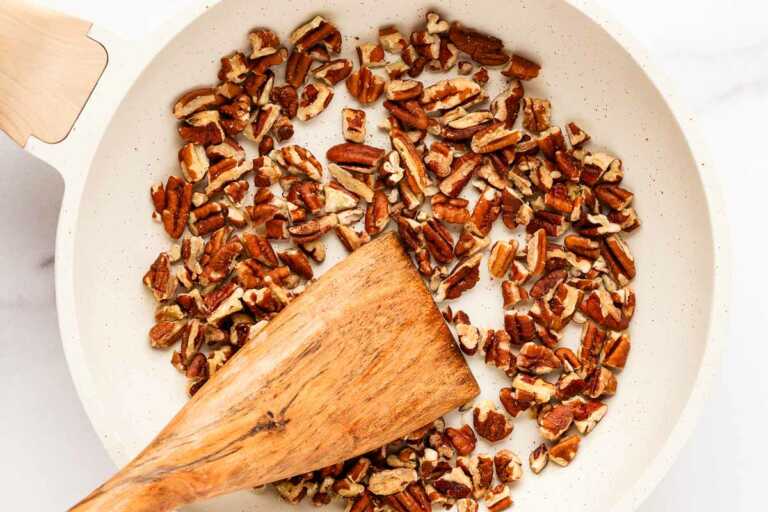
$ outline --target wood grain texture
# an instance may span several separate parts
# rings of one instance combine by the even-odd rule
[[[71,510],[80,512],[101,510],[142,512],[171,510],[182,504],[266,483],[326,466],[366,452],[410,432],[475,397],[480,391],[427,289],[394,234],[390,233],[358,250],[323,275],[274,319],[258,337],[244,347],[202,388],[134,461]]]
[[[107,53],[103,46],[87,36],[91,23],[14,0],[3,0],[0,4],[0,128],[23,147],[31,134],[45,142],[55,143],[65,139],[106,65]]]

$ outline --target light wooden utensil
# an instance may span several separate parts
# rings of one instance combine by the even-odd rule
[[[437,307],[395,235],[390,233],[362,247],[324,274],[268,324],[256,339],[247,344],[192,398],[150,444],[132,462],[73,508],[75,512],[98,511],[163,512],[192,502],[321,468],[366,452],[417,429],[476,396],[480,391]]]

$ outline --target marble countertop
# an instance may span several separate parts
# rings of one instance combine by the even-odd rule
[[[764,330],[757,320],[768,317],[768,281],[761,266],[767,244],[762,236],[762,209],[768,189],[768,159],[762,151],[762,131],[768,112],[768,6],[758,0],[739,0],[726,4],[712,0],[651,1],[605,0],[604,5],[643,44],[686,101],[709,144],[727,205],[733,252],[732,328],[720,373],[697,429],[672,470],[641,508],[643,512],[663,510],[755,510],[764,508],[763,487],[764,461],[768,460],[768,449],[760,442],[768,415],[768,380],[765,376],[768,346]],[[4,241],[0,259],[4,284],[0,299],[0,388],[4,402],[0,422],[0,477],[4,491],[2,499],[6,509],[35,511],[62,510],[101,481],[114,469],[86,418],[70,379],[58,335],[54,297],[53,274],[55,226],[64,185],[54,170],[25,153],[0,132],[0,240]],[[91,0],[47,0],[39,2],[91,20],[127,37],[139,37],[155,28],[184,2],[137,0],[119,5]],[[151,18],[141,6],[152,7]]]

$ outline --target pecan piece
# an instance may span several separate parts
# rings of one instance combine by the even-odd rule
[[[569,122],[566,126],[571,146],[575,148],[578,148],[590,140],[590,135],[582,129],[579,125],[574,122]]]
[[[485,495],[484,500],[489,512],[498,512],[505,510],[513,505],[513,502],[510,491],[508,486],[502,483],[497,485],[489,490]]]
[[[426,165],[434,174],[440,178],[447,177],[451,172],[451,167],[454,156],[453,149],[445,143],[439,142],[434,142],[425,156],[424,161]]]
[[[527,342],[521,348],[517,358],[517,367],[519,370],[538,375],[550,373],[561,368],[562,363],[556,356],[552,350],[544,346],[531,342]]]
[[[515,375],[515,355],[511,352],[510,335],[503,330],[496,330],[490,329],[483,332],[482,349],[485,354],[485,363],[490,366],[493,366],[502,370],[509,376]]]
[[[160,321],[153,325],[149,332],[149,337],[151,348],[165,348],[169,347],[178,341],[181,337],[183,333],[183,329],[186,323],[184,320],[179,320],[175,321]]]
[[[501,207],[501,216],[505,226],[512,230],[519,225],[525,226],[530,222],[533,212],[529,204],[523,200],[521,196],[514,190],[509,187],[502,188]]]
[[[555,441],[561,437],[570,427],[573,422],[574,416],[570,407],[562,404],[557,404],[552,407],[543,409],[538,416],[539,431],[543,438],[549,441]]]
[[[472,490],[472,482],[461,468],[455,467],[448,473],[444,474],[434,481],[433,485],[438,492],[447,497],[456,499],[468,497]]]
[[[470,454],[475,449],[476,443],[476,437],[474,432],[469,425],[464,424],[460,429],[451,428],[451,427],[446,428],[445,433],[446,436],[458,455],[463,456]]]
[[[463,352],[468,355],[472,355],[476,353],[480,343],[480,333],[478,328],[471,325],[467,322],[456,322],[456,331],[459,345],[462,351]]]
[[[200,207],[195,209],[190,213],[189,220],[189,227],[191,232],[197,236],[203,236],[212,232],[220,228],[226,224],[227,216],[227,208],[220,203],[216,202],[209,202]]]
[[[556,464],[564,467],[569,465],[573,460],[577,453],[580,441],[580,437],[575,434],[563,439],[558,443],[549,448],[549,459]]]
[[[546,261],[547,247],[547,232],[543,229],[539,229],[533,233],[528,241],[527,246],[526,255],[527,265],[531,275],[540,275],[544,270]]]
[[[449,197],[457,197],[471,178],[476,169],[482,164],[482,156],[473,152],[469,152],[454,160],[451,166],[451,173],[439,183],[439,191]]]
[[[473,498],[463,498],[456,501],[456,508],[457,512],[477,512],[479,506],[477,501]]]
[[[273,152],[274,157],[280,165],[286,167],[289,172],[301,176],[305,176],[315,181],[322,182],[322,166],[313,154],[307,149],[297,145],[289,145]]]
[[[614,370],[619,370],[625,367],[631,346],[629,335],[625,333],[621,333],[611,332],[604,346],[602,358],[602,364]]]
[[[348,78],[352,71],[352,62],[348,59],[336,59],[323,64],[312,70],[313,76],[317,79],[329,86],[333,86],[342,81]]]
[[[524,128],[532,132],[541,132],[546,130],[550,127],[551,107],[549,100],[537,98],[523,97],[523,124]]]
[[[537,77],[540,71],[540,65],[526,58],[516,54],[513,54],[510,59],[509,65],[502,72],[503,75],[521,80],[530,80]]]
[[[200,88],[189,91],[180,97],[176,102],[173,109],[173,113],[176,118],[181,120],[195,113],[218,105],[219,101],[216,96],[216,92],[210,88]]]
[[[529,466],[534,473],[534,474],[538,474],[542,472],[547,465],[549,460],[549,453],[548,448],[546,444],[542,443],[529,455]]]
[[[313,219],[301,224],[294,225],[288,228],[288,232],[293,240],[298,244],[304,244],[317,240],[337,225],[338,221],[336,214],[328,214],[321,217]]]
[[[210,165],[208,157],[206,153],[206,149],[200,144],[188,143],[179,150],[178,157],[182,173],[186,181],[193,183],[200,181],[206,174]]]
[[[500,401],[504,409],[513,417],[517,417],[520,413],[529,409],[533,403],[534,399],[533,395],[527,392],[507,387],[500,389],[499,396]]]
[[[519,392],[525,393],[531,396],[533,401],[540,404],[545,404],[549,402],[554,395],[555,391],[555,386],[549,382],[539,377],[534,377],[523,373],[519,373],[513,378],[512,387]]]
[[[278,259],[276,254],[269,241],[265,237],[252,233],[243,233],[243,243],[246,253],[252,258],[261,263],[270,267],[276,267],[278,264]]]
[[[449,275],[440,285],[437,291],[436,300],[440,301],[442,300],[458,298],[462,293],[474,287],[477,283],[479,279],[479,268],[482,257],[482,254],[478,253],[458,263],[454,268]]]
[[[472,80],[464,77],[459,77],[451,79],[443,80],[431,86],[424,89],[420,100],[425,110],[429,113],[435,112],[439,110],[448,110],[461,105],[465,105],[474,101],[483,96],[483,91],[481,86]]]
[[[568,276],[567,270],[555,270],[543,276],[531,287],[530,296],[536,299],[541,299],[547,295],[565,281]]]
[[[513,431],[513,426],[509,419],[503,413],[499,412],[495,405],[490,401],[482,401],[479,405],[473,408],[473,421],[476,433],[490,442],[497,442],[507,437]]]
[[[220,123],[220,115],[218,111],[207,110],[203,110],[192,115],[185,120],[185,123],[179,126],[178,131],[181,138],[186,142],[199,144],[206,146],[222,143],[225,137],[224,131]]]
[[[152,264],[147,272],[143,277],[143,282],[152,292],[155,299],[160,302],[170,299],[175,293],[177,286],[177,280],[171,271],[171,267],[169,254],[165,252],[161,252]]]
[[[331,176],[337,180],[340,185],[350,192],[361,197],[366,201],[370,203],[373,199],[374,192],[363,182],[355,178],[350,172],[331,162],[328,167]]]
[[[329,51],[336,53],[341,52],[341,39],[340,34],[337,28],[320,15],[315,17],[303,24],[293,31],[289,37],[289,41],[297,51],[307,51],[316,46],[322,44]]]
[[[491,111],[496,120],[504,123],[505,127],[510,128],[513,126],[517,118],[521,101],[524,95],[524,90],[522,84],[517,80],[510,83],[508,87],[491,102]]]
[[[451,198],[439,193],[431,197],[432,212],[435,217],[447,223],[454,224],[463,224],[469,221],[470,215],[467,209],[468,201],[462,198]]]
[[[183,233],[188,220],[190,211],[192,194],[192,185],[175,176],[170,176],[164,189],[164,195],[163,208],[161,212],[161,216],[164,227],[168,235],[175,239],[180,238]],[[155,203],[157,208],[157,200]]]
[[[243,246],[239,239],[234,238],[224,244],[212,254],[210,258],[203,266],[203,270],[200,276],[200,283],[205,286],[209,284],[219,282],[226,278],[236,263],[237,259],[243,250]]]
[[[354,208],[358,205],[359,199],[354,193],[348,191],[336,182],[332,182],[324,186],[324,192],[325,196],[324,209],[326,213],[335,213],[353,208]]]
[[[445,264],[450,262],[453,258],[453,238],[450,232],[437,218],[432,217],[425,222],[422,227],[422,231],[427,248],[432,256],[438,263]]]
[[[587,435],[592,431],[607,412],[607,405],[602,402],[595,400],[586,400],[580,396],[576,396],[563,402],[563,405],[569,407],[572,411],[575,425],[578,431],[583,435]]]
[[[362,143],[365,141],[366,131],[365,123],[366,119],[366,115],[364,111],[350,108],[344,108],[342,111],[342,134],[345,140],[354,143]]]
[[[521,345],[526,342],[531,341],[535,338],[536,334],[535,328],[533,320],[528,314],[516,312],[506,314],[504,319],[506,332],[509,334],[514,345]]]
[[[368,490],[376,495],[383,496],[392,495],[404,491],[408,485],[417,480],[417,474],[415,470],[410,468],[397,468],[395,469],[383,470],[372,474],[369,479],[368,484]]]
[[[504,65],[510,58],[504,51],[502,41],[498,38],[464,27],[460,22],[452,22],[448,32],[448,37],[453,44],[460,50],[468,54],[477,62],[483,65],[492,66]]]
[[[381,67],[387,64],[383,47],[379,44],[371,43],[362,43],[356,47],[358,57],[361,67],[368,67],[372,68]]]
[[[471,143],[471,149],[476,153],[489,153],[497,151],[516,144],[522,139],[523,133],[519,130],[514,130],[507,128],[503,122],[499,121],[493,123],[474,134]]]
[[[333,91],[329,86],[322,83],[314,83],[312,84],[307,84],[304,88],[301,95],[297,112],[297,117],[302,121],[307,121],[315,117],[325,110],[331,101],[334,95]]]
[[[328,160],[348,170],[365,173],[373,173],[381,162],[385,155],[385,150],[363,144],[349,143],[343,143],[330,147],[326,154]]]
[[[278,253],[278,255],[281,261],[290,268],[290,270],[297,274],[305,279],[309,280],[313,278],[313,269],[306,255],[298,249],[294,248]]]
[[[232,54],[224,57],[220,58],[221,66],[218,75],[219,80],[236,83],[240,83],[245,80],[246,76],[249,71],[249,68],[246,56],[240,52],[236,52]]]
[[[289,84],[279,87],[274,87],[271,92],[270,99],[280,105],[282,113],[290,119],[296,116],[298,109],[298,97],[297,88]]]
[[[502,281],[502,288],[503,306],[504,310],[509,310],[521,302],[528,300],[529,296],[528,291],[520,285],[511,281]]]
[[[601,245],[600,252],[614,278],[620,286],[625,286],[636,274],[636,269],[634,259],[626,243],[617,235],[613,235],[604,239]]]
[[[384,90],[385,81],[376,75],[367,67],[362,67],[348,76],[345,83],[350,94],[358,100],[361,104],[365,105],[373,103],[380,97]]]
[[[429,119],[426,113],[421,106],[416,100],[409,100],[402,103],[385,100],[382,106],[404,125],[420,130],[424,130],[428,127]]]
[[[422,82],[415,80],[391,80],[386,84],[385,89],[386,98],[391,101],[404,101],[419,98],[423,91],[423,86]]]
[[[392,26],[379,28],[379,41],[383,48],[388,52],[396,54],[400,53],[408,46],[408,42],[396,28]]]
[[[502,279],[505,276],[509,268],[517,253],[517,241],[513,239],[508,241],[500,240],[494,243],[492,247],[488,262],[490,276]]]
[[[404,169],[404,177],[410,189],[420,200],[430,183],[422,157],[417,151],[415,146],[404,132],[396,129],[390,132],[390,136],[392,147],[399,155],[401,164]]]
[[[518,456],[509,450],[504,449],[497,452],[494,456],[494,464],[497,476],[500,482],[505,483],[515,482],[521,479],[522,475],[522,463]]]

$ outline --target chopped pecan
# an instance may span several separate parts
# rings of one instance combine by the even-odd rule
[[[542,345],[531,342],[527,342],[521,348],[517,358],[517,367],[519,370],[538,375],[550,373],[561,368],[562,363],[556,356],[552,350]]]
[[[397,129],[390,131],[390,138],[393,149],[399,154],[401,164],[404,169],[404,177],[411,191],[421,198],[425,192],[430,183],[423,160],[413,144],[404,132]]]
[[[383,496],[392,495],[403,491],[410,484],[417,480],[417,474],[415,470],[410,468],[396,468],[394,469],[384,470],[373,473],[370,477],[368,483],[368,490],[376,495]]]
[[[385,150],[363,144],[349,143],[343,143],[330,147],[326,154],[328,160],[348,170],[365,173],[373,173],[381,162],[385,155]]]
[[[454,160],[451,166],[451,173],[439,183],[440,192],[451,197],[457,197],[471,178],[476,169],[482,164],[482,156],[473,152],[469,152]]]
[[[181,120],[195,113],[218,105],[219,101],[214,90],[210,88],[200,88],[189,91],[180,97],[175,104],[173,109],[173,113],[176,118]]]
[[[622,162],[614,156],[604,153],[590,153],[585,156],[583,162],[584,167],[581,177],[581,182],[588,186],[594,186],[601,180],[611,183],[616,183],[620,182],[623,175]]]
[[[443,264],[449,263],[453,258],[453,238],[450,232],[437,218],[432,217],[425,222],[422,227],[422,231],[426,245],[430,253],[437,262]]]
[[[467,208],[468,204],[468,200],[461,198],[451,198],[439,193],[431,197],[432,212],[435,217],[447,223],[454,224],[463,224],[469,221],[470,215]]]
[[[175,176],[170,176],[165,187],[158,192],[164,192],[164,198],[162,202],[163,209],[160,213],[165,230],[172,238],[176,239],[180,238],[183,233],[189,217],[192,193],[192,185]],[[156,199],[155,204],[157,209],[158,202]]]
[[[529,295],[526,289],[520,285],[511,281],[503,281],[502,286],[503,308],[508,311],[521,302],[528,300]]]
[[[221,58],[221,66],[218,75],[219,80],[236,83],[240,83],[244,81],[249,70],[247,58],[242,52],[236,52],[228,56]]]
[[[570,407],[562,404],[557,404],[549,408],[543,409],[538,416],[539,431],[543,438],[549,441],[555,441],[561,437],[570,427],[573,422],[574,416]]]
[[[382,45],[373,43],[362,43],[356,47],[358,57],[361,67],[365,67],[365,66],[373,68],[380,67],[386,65],[385,54]]]
[[[218,111],[204,110],[196,113],[185,119],[185,123],[179,126],[178,130],[179,136],[186,142],[199,144],[206,146],[222,143],[225,138],[225,134],[220,122],[220,115]]]
[[[325,63],[317,67],[312,70],[313,76],[318,80],[329,86],[333,86],[338,83],[346,79],[352,71],[352,62],[348,59],[336,59]]]
[[[385,66],[385,70],[390,80],[396,80],[400,79],[409,71],[410,67],[401,60],[397,60],[397,61],[390,63]]]
[[[587,435],[592,431],[607,412],[607,405],[602,402],[595,400],[587,400],[579,396],[576,396],[563,402],[563,405],[569,407],[573,413],[574,423],[578,431],[583,435]]]
[[[456,64],[459,54],[459,49],[445,38],[440,38],[438,54],[437,58],[430,61],[430,67],[433,69],[444,72],[449,70]]]
[[[599,398],[602,396],[611,396],[615,394],[618,382],[614,374],[608,369],[600,366],[590,373],[586,379],[586,388],[585,392],[586,396],[595,399]]]
[[[519,225],[527,225],[531,218],[533,212],[530,206],[522,198],[517,192],[509,187],[502,188],[501,205],[501,216],[504,223],[508,228],[513,229]]]
[[[440,285],[437,291],[436,300],[440,301],[442,300],[458,298],[461,294],[475,286],[479,279],[479,268],[482,257],[482,254],[478,253],[463,260],[456,265],[449,275]]]
[[[590,140],[590,135],[582,129],[579,125],[574,122],[569,122],[566,126],[571,146],[578,148]]]
[[[297,88],[289,84],[279,87],[274,87],[271,92],[270,97],[272,101],[280,105],[282,113],[290,119],[296,116],[298,109],[298,97]]]
[[[625,333],[621,333],[611,332],[604,346],[602,357],[602,364],[614,370],[619,370],[625,367],[631,346],[630,342],[629,335]]]
[[[505,372],[509,377],[515,374],[515,357],[511,350],[510,337],[506,331],[489,329],[482,332],[482,349],[485,354],[485,364],[498,368]]]
[[[243,243],[245,250],[248,255],[261,263],[270,267],[276,267],[278,264],[278,259],[276,254],[269,241],[263,236],[253,233],[243,233]]]
[[[540,65],[526,58],[516,54],[513,54],[510,59],[509,65],[502,72],[503,75],[521,80],[530,80],[537,77],[540,71]]]
[[[354,143],[362,143],[365,141],[366,131],[365,123],[366,119],[366,115],[364,111],[350,108],[344,108],[342,111],[342,134],[345,140]]]
[[[332,162],[328,167],[331,176],[337,180],[339,184],[349,191],[361,197],[368,202],[372,202],[374,193],[365,183],[357,179],[347,170]]]
[[[456,501],[456,506],[457,512],[478,512],[478,502],[473,498],[463,498]]]
[[[526,251],[526,256],[527,266],[532,276],[540,275],[544,270],[546,261],[547,247],[547,232],[543,229],[539,229],[533,233],[528,241]]]
[[[333,91],[329,86],[322,83],[314,83],[305,85],[300,98],[297,116],[301,121],[307,121],[319,115],[330,103],[334,95]]]
[[[528,314],[516,312],[505,314],[505,331],[509,334],[514,345],[521,345],[526,342],[531,341],[535,338],[536,334],[535,328],[533,320]]]
[[[574,459],[577,453],[580,441],[580,437],[578,435],[574,434],[563,439],[558,443],[549,448],[549,459],[553,462],[561,466],[568,466]]]
[[[400,53],[408,46],[408,42],[396,28],[392,26],[379,28],[379,41],[383,48],[388,52],[396,54]]]
[[[211,325],[215,325],[223,319],[241,310],[243,306],[240,299],[243,297],[243,289],[230,282],[226,284],[206,295],[203,299],[209,312],[205,320]]]
[[[434,142],[425,156],[424,161],[426,165],[434,174],[440,178],[446,178],[451,172],[451,165],[453,161],[454,155],[453,149],[445,143],[439,142]]]
[[[332,182],[324,186],[325,199],[324,204],[324,209],[326,213],[335,213],[357,207],[359,200],[355,194],[348,191],[336,182]]]
[[[513,239],[508,241],[500,240],[494,243],[492,247],[488,262],[490,274],[494,277],[502,279],[505,276],[509,268],[517,253],[517,241]]]
[[[217,202],[209,202],[198,208],[191,211],[189,218],[189,226],[192,233],[197,236],[202,236],[210,233],[220,228],[226,224],[227,207]]]
[[[612,223],[620,226],[621,230],[626,232],[630,232],[639,227],[640,221],[634,208],[630,207],[619,211],[611,211],[608,215],[608,220]]]
[[[504,51],[501,39],[464,27],[460,22],[452,22],[448,32],[448,37],[457,48],[471,56],[473,60],[483,65],[492,66],[504,65],[510,58]]]
[[[318,182],[322,181],[322,166],[310,151],[298,145],[289,145],[273,152],[274,158],[279,164],[285,167],[291,173],[301,176],[305,176],[313,180]]]
[[[210,167],[208,174],[208,183],[205,189],[205,193],[210,197],[223,188],[228,183],[239,179],[253,168],[253,161],[247,161],[239,164],[237,160],[230,158],[225,158]]]
[[[481,498],[488,492],[493,480],[493,459],[486,455],[480,454],[472,457],[463,456],[457,457],[457,464],[464,472],[470,476],[473,487],[473,496],[476,498]]]
[[[299,51],[307,51],[317,45],[321,44],[334,53],[339,53],[341,49],[341,39],[338,30],[329,22],[321,16],[316,16],[309,21],[303,24],[293,31],[289,37],[289,42],[294,45],[295,49]]]
[[[447,497],[456,499],[468,497],[472,490],[472,482],[461,468],[455,467],[449,472],[442,475],[434,481],[433,485],[437,491]]]
[[[305,254],[298,249],[292,248],[285,251],[278,253],[280,260],[294,272],[305,279],[309,280],[313,278],[313,271],[310,263]]]
[[[514,145],[521,140],[523,133],[518,130],[514,130],[507,128],[503,122],[499,121],[493,123],[474,134],[472,138],[471,145],[472,150],[476,153],[490,153]]]
[[[385,83],[383,79],[376,75],[367,67],[362,67],[351,73],[346,80],[346,85],[349,93],[364,105],[370,104],[376,101],[380,97],[383,92]]]
[[[209,284],[219,282],[226,278],[234,266],[239,256],[243,250],[243,246],[239,239],[233,238],[225,243],[211,255],[210,259],[203,265],[203,270],[200,276],[200,283],[206,286]]]
[[[522,475],[522,463],[518,456],[509,450],[504,449],[497,452],[494,456],[494,464],[497,476],[500,482],[505,483],[515,482],[521,479]]]
[[[476,433],[490,442],[497,442],[507,437],[513,431],[513,426],[510,420],[501,411],[500,413],[492,401],[483,401],[477,406],[473,408],[473,421]]]
[[[337,225],[338,221],[336,214],[327,214],[321,217],[315,218],[304,223],[289,227],[288,231],[292,239],[299,244],[304,244],[317,240]]]
[[[513,126],[518,115],[521,101],[524,95],[524,90],[522,84],[516,80],[510,83],[508,87],[491,102],[491,111],[496,120],[504,123],[505,127],[510,128]]]
[[[505,387],[500,390],[499,395],[500,402],[504,408],[512,417],[517,417],[520,413],[529,409],[533,403],[534,397],[531,393],[511,388]]]
[[[449,427],[445,429],[445,434],[459,456],[464,456],[469,454],[474,451],[476,444],[476,437],[474,432],[470,426],[465,424],[459,429]]]
[[[600,248],[600,252],[616,282],[621,286],[625,286],[636,274],[636,269],[634,259],[626,243],[617,235],[613,235],[604,239]]]
[[[473,74],[472,77],[474,81],[481,85],[485,85],[489,80],[489,75],[487,69],[482,66],[478,71]]]
[[[439,110],[448,110],[456,107],[460,105],[465,105],[474,101],[483,95],[482,87],[472,80],[464,77],[458,77],[456,78],[444,80],[424,89],[420,100],[425,110],[429,113],[435,112]]]
[[[586,295],[579,305],[579,310],[596,323],[608,329],[619,331],[624,330],[628,327],[634,308],[633,300],[627,305],[620,307],[615,304],[613,298],[609,292],[603,288],[599,288]]]
[[[525,97],[522,99],[523,105],[523,125],[525,129],[534,132],[541,132],[546,130],[550,127],[551,107],[549,100],[537,98]]]
[[[188,143],[179,150],[178,156],[182,174],[187,182],[194,183],[201,180],[206,174],[210,165],[208,157],[206,153],[206,149],[200,144]]]
[[[565,281],[569,274],[564,270],[554,270],[544,275],[531,287],[530,296],[536,299],[541,299],[547,295]]]
[[[544,442],[529,454],[529,466],[534,473],[534,474],[538,474],[542,472],[547,465],[549,460],[549,451],[547,446]]]
[[[343,224],[339,224],[334,229],[337,236],[346,249],[350,252],[355,251],[370,240],[369,235],[365,232],[358,232],[348,226]]]
[[[402,125],[420,130],[426,130],[429,120],[426,113],[421,106],[416,100],[410,100],[400,103],[386,100],[383,105],[394,117],[400,121]]]
[[[285,76],[286,82],[294,88],[298,88],[304,83],[312,62],[312,58],[305,52],[294,49],[288,58],[286,65]]]
[[[143,278],[143,282],[152,292],[155,299],[160,302],[167,300],[173,297],[177,287],[177,280],[171,271],[171,267],[169,255],[165,252],[161,252],[152,264]]]
[[[279,46],[280,45],[279,38],[273,31],[265,29],[253,30],[247,35],[252,49],[250,57],[251,59],[255,59],[276,53]]]
[[[502,483],[490,489],[484,496],[484,500],[489,512],[498,512],[505,510],[513,505],[513,501],[511,497],[510,491],[508,486]]]
[[[522,392],[530,394],[534,402],[541,404],[545,404],[549,402],[555,393],[555,386],[549,382],[539,377],[535,377],[522,373],[518,373],[513,380],[512,385],[518,392]]]

